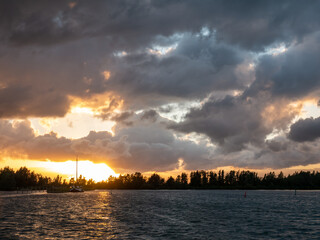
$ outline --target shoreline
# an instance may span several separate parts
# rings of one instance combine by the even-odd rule
[[[320,189],[268,189],[264,188],[250,189],[242,189],[238,188],[230,189],[226,188],[206,189],[195,188],[183,189],[165,189],[167,188],[159,189],[142,189],[116,188],[118,189],[113,188],[113,189],[108,188],[104,188],[102,189],[95,189],[85,190],[85,192],[98,191],[105,191],[120,190],[131,191],[129,190],[138,191],[188,191],[192,190],[199,191],[203,190],[204,191],[227,191],[225,190],[232,191],[320,191]],[[13,195],[17,194],[22,195],[26,194],[47,193],[65,193],[70,191],[55,191],[57,192],[52,191],[52,192],[45,190],[27,190],[23,191],[19,190],[0,190],[0,196],[8,194]]]

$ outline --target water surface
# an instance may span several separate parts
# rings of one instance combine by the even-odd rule
[[[33,194],[0,194],[0,239],[90,239],[94,238],[105,239],[243,239],[319,239],[320,233],[320,191],[298,191],[296,196],[293,191],[247,191],[247,198],[243,197],[244,191],[214,190],[185,190],[181,191],[162,190],[158,191],[148,190],[114,190],[112,191],[93,191],[81,193]]]

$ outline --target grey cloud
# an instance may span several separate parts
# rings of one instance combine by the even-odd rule
[[[288,137],[292,140],[297,142],[312,141],[313,141],[320,137],[320,118],[308,118],[306,119],[301,119],[291,125],[290,130]]]
[[[111,117],[111,120],[114,121],[119,122],[123,122],[129,118],[129,117],[133,115],[133,112],[123,112],[118,114],[117,114]]]
[[[175,5],[180,5],[175,3],[160,7],[154,6],[153,2],[143,1],[136,2],[128,1],[109,1],[76,1],[76,5],[71,9],[68,2],[58,1],[53,2],[49,1],[44,1],[40,4],[30,4],[23,2],[3,2],[3,11],[10,11],[10,14],[7,13],[3,14],[3,27],[6,31],[5,39],[17,45],[24,45],[28,44],[37,45],[47,45],[70,41],[77,39],[95,37],[102,37],[108,40],[112,40],[111,44],[120,48],[124,48],[129,49],[133,47],[139,47],[149,41],[157,35],[171,35],[176,30],[182,30],[187,29],[183,22],[177,22],[174,28],[168,28],[168,23],[175,20],[174,13]],[[171,14],[169,18],[164,18],[164,13]],[[197,22],[194,27],[199,27]]]
[[[304,39],[304,41],[296,45],[291,46],[286,52],[275,56],[269,55],[261,57],[256,68],[256,80],[249,88],[246,92],[245,96],[253,96],[261,92],[271,92],[276,97],[285,97],[293,99],[298,99],[318,90],[320,87],[320,72],[319,68],[320,60],[320,35],[318,33],[309,36]]]
[[[9,121],[1,120],[0,123],[0,130],[1,148],[3,148],[8,146],[16,141],[26,141],[34,136],[34,132],[30,126],[30,122],[22,122],[10,123]]]
[[[269,94],[260,94],[257,98],[244,97],[244,95],[240,95],[236,97],[230,96],[220,99],[212,98],[203,103],[200,107],[192,108],[186,115],[183,121],[178,123],[169,123],[168,128],[185,133],[192,133],[203,134],[209,137],[214,144],[218,145],[217,151],[220,151],[226,154],[232,152],[238,152],[248,148],[248,144],[258,148],[266,148],[265,141],[268,135],[275,131],[286,131],[291,122],[300,111],[299,106],[295,107],[290,105],[290,101],[283,99],[275,99]],[[275,148],[274,144],[269,143],[269,147]]]
[[[106,120],[119,121],[123,121],[131,115],[131,112],[123,112],[119,114],[113,112],[121,105],[121,100],[118,98],[112,96],[110,97],[109,98],[109,102],[107,106],[106,105],[99,109],[98,113],[95,114],[95,117],[102,118],[100,119]],[[94,100],[98,101],[97,99]]]
[[[170,97],[183,98],[189,97],[194,98],[201,97],[209,93],[214,90],[226,90],[243,89],[249,79],[242,79],[237,73],[237,67],[247,58],[251,56],[234,47],[222,44],[218,44],[213,38],[203,38],[193,35],[185,34],[179,42],[176,49],[161,57],[145,53],[132,54],[116,59],[111,64],[110,69],[114,74],[107,83],[107,86],[119,93],[123,96],[127,96],[134,101],[141,96],[148,102],[148,95],[156,95],[165,97],[170,99]]]
[[[198,108],[191,109],[182,122],[173,124],[169,127],[177,131],[188,133],[194,132],[207,135],[218,147],[212,160],[217,163],[220,152],[227,155],[220,164],[229,164],[240,167],[270,167],[277,168],[316,163],[318,155],[311,144],[297,144],[288,140],[281,141],[275,140],[265,142],[266,137],[275,130],[281,130],[286,131],[291,122],[299,113],[299,107],[295,108],[290,107],[290,101],[299,99],[308,96],[314,96],[319,89],[319,43],[319,34],[314,34],[307,37],[298,44],[290,46],[287,52],[277,55],[267,55],[260,57],[256,69],[255,80],[239,97],[232,97],[228,96],[219,100],[211,98]],[[296,142],[311,141],[317,139],[320,135],[317,130],[318,119],[300,120],[292,125],[288,137]]]
[[[311,41],[306,41],[302,44],[292,51],[290,51],[283,56],[286,58],[280,66],[280,71],[276,72],[273,78],[274,85],[273,86],[273,92],[278,95],[283,94],[288,95],[292,97],[297,97],[302,96],[309,93],[314,90],[319,89],[320,85],[320,72],[319,68],[320,60],[320,35],[316,35]]]
[[[232,166],[241,168],[260,169],[266,168],[277,169],[287,168],[300,165],[305,166],[319,163],[319,141],[314,142],[300,143],[295,142],[288,139],[283,134],[271,140],[267,140],[265,144],[258,146],[254,146],[248,143],[247,147],[237,152],[216,152],[212,158],[212,162],[219,166]]]
[[[319,142],[297,143],[284,137],[275,139],[256,145],[250,142],[243,148],[236,152],[232,151],[224,152],[216,148],[208,147],[204,144],[197,144],[191,141],[177,139],[170,130],[166,129],[167,124],[162,123],[166,120],[160,118],[153,122],[140,121],[143,112],[138,115],[132,115],[128,120],[132,121],[134,125],[117,124],[114,129],[115,135],[113,136],[108,132],[96,132],[92,131],[85,137],[77,139],[71,139],[60,137],[53,133],[36,136],[32,129],[27,121],[11,123],[5,120],[0,120],[0,148],[4,156],[8,156],[38,160],[64,161],[70,159],[74,159],[77,154],[82,159],[89,159],[95,162],[104,162],[118,171],[165,171],[178,168],[178,160],[183,158],[185,170],[199,169],[211,169],[216,167],[227,166],[258,168],[270,167],[275,168],[281,168],[299,165],[307,165],[319,162]]]
[[[227,96],[226,98],[219,100],[212,99],[207,102],[200,108],[195,108],[190,111],[183,122],[171,125],[170,128],[186,133],[193,132],[204,134],[211,138],[212,142],[217,143],[222,146],[228,151],[238,151],[244,148],[246,143],[259,144],[263,142],[265,135],[271,131],[263,123],[261,115],[259,114],[261,106],[258,102]]]
[[[288,144],[289,143],[281,141],[273,140],[268,140],[267,139],[266,144],[270,150],[272,150],[274,152],[284,151],[287,150]]]
[[[211,38],[202,39],[194,35],[186,34],[176,50],[164,57],[159,57],[146,53],[133,53],[120,58],[113,56],[113,49],[101,39],[86,39],[61,45],[48,47],[26,47],[22,49],[10,47],[0,47],[0,64],[1,68],[0,77],[0,97],[3,103],[0,110],[2,117],[16,117],[39,116],[63,116],[68,110],[70,106],[69,97],[74,96],[86,99],[97,94],[106,93],[120,95],[125,101],[126,108],[139,109],[149,106],[157,106],[174,101],[180,101],[188,97],[195,98],[200,98],[207,94],[213,89],[217,90],[236,89],[243,88],[247,81],[244,77],[237,76],[237,67],[248,57],[243,52],[236,48],[222,44],[218,44]],[[99,117],[108,118],[114,105],[106,107]],[[103,71],[111,71],[111,76],[107,81],[103,75]]]
[[[7,117],[18,117],[22,118],[35,116],[40,117],[55,116],[63,116],[68,111],[70,102],[68,98],[64,95],[57,91],[48,89],[45,91],[40,91],[35,89],[30,86],[22,86],[14,85],[4,89],[0,89],[0,118]]]
[[[105,79],[101,73],[106,70],[101,64],[101,58],[104,53],[96,49],[84,50],[80,50],[83,46],[88,44],[92,46],[94,41],[89,40],[84,42],[50,48],[38,48],[28,47],[21,49],[0,47],[0,64],[1,68],[0,75],[0,96],[1,100],[0,109],[1,117],[56,116],[63,116],[68,110],[70,106],[70,101],[69,96],[75,96],[83,98],[88,98],[92,95],[102,93],[106,91]]]
[[[123,170],[132,171],[164,171],[174,169],[178,167],[178,161],[180,158],[184,159],[186,168],[191,168],[196,160],[204,166],[211,166],[210,153],[208,149],[186,140],[180,140],[174,137],[173,133],[167,129],[160,119],[156,122],[150,122],[146,124],[140,120],[143,114],[131,116],[128,120],[133,121],[134,125],[130,126],[119,123],[114,129],[115,135],[113,136],[108,132],[98,132],[92,131],[85,137],[77,139],[70,139],[63,137],[58,137],[57,134],[52,132],[47,134],[36,136],[28,121],[24,121],[13,124],[6,120],[0,120],[0,148],[4,156],[17,157],[25,157],[32,160],[38,160],[65,161],[73,158],[77,155],[82,159],[89,159],[94,162],[104,162],[114,169],[121,171]]]
[[[152,110],[144,111],[142,117],[141,115],[141,120],[147,120],[156,121],[157,117],[159,116],[157,112],[155,110],[151,109]]]
[[[57,1],[43,1],[37,5],[22,1],[3,1],[0,8],[1,14],[0,28],[2,45],[0,49],[0,97],[3,103],[0,107],[1,117],[54,116],[63,116],[70,107],[69,96],[75,96],[85,99],[96,94],[110,92],[120,95],[125,101],[126,107],[133,110],[159,106],[172,102],[177,102],[187,98],[202,99],[213,91],[242,90],[252,81],[239,73],[239,68],[252,58],[252,53],[245,50],[250,49],[262,51],[273,44],[285,42],[289,45],[298,40],[299,46],[286,57],[278,57],[262,60],[258,66],[257,81],[250,89],[257,85],[260,90],[267,85],[260,75],[268,73],[274,86],[272,90],[275,94],[289,93],[301,96],[317,86],[318,40],[314,40],[313,45],[304,43],[313,33],[318,31],[318,2],[313,2],[307,5],[297,1],[242,1],[238,3],[230,3],[223,1],[203,1],[195,3],[194,1],[140,1],[136,3],[129,1],[76,1],[76,5],[71,8],[69,2]],[[179,41],[177,48],[162,58],[145,53],[146,49],[157,45],[168,46]],[[282,66],[282,70],[269,69],[271,60]],[[113,56],[116,51],[127,51],[129,55],[119,58]],[[107,82],[100,72],[111,70],[111,77]],[[296,59],[304,59],[301,67]],[[297,71],[303,66],[309,71]],[[209,31],[204,34],[199,32],[205,28]],[[293,79],[291,83],[285,79]],[[300,72],[306,72],[303,77]]]
[[[168,121],[162,118],[155,112],[158,117],[152,121],[146,121],[141,118],[150,112],[150,111],[140,113],[139,115],[133,115],[129,120],[133,121],[133,126],[128,126],[117,124],[114,130],[115,133],[118,138],[126,138],[128,142],[132,143],[129,150],[131,158],[128,158],[126,164],[130,164],[133,168],[138,169],[136,168],[147,170],[146,167],[152,165],[155,169],[163,171],[170,170],[178,168],[178,161],[180,158],[184,161],[186,169],[192,169],[196,163],[205,167],[210,167],[214,164],[211,160],[211,151],[206,147],[197,144],[191,141],[177,139],[170,130],[166,128]]]
[[[284,137],[273,140],[278,145],[278,149],[268,149],[266,148],[259,153],[249,164],[257,165],[255,167],[285,168],[300,165],[306,166],[306,165],[319,163],[319,152],[318,150],[319,146],[319,142],[310,143],[300,143],[294,142],[289,140]]]
[[[314,1],[306,5],[300,1],[254,1],[228,2],[219,0],[215,1],[160,1],[142,1],[134,2],[125,0],[118,1],[76,1],[76,5],[72,8],[68,7],[68,2],[58,1],[43,1],[37,4],[29,4],[29,2],[15,1],[5,1],[1,3],[2,31],[6,33],[3,38],[18,44],[54,44],[64,41],[69,41],[79,38],[101,36],[111,38],[117,46],[127,47],[144,45],[153,40],[156,35],[169,36],[176,32],[183,32],[188,31],[195,32],[206,26],[210,29],[215,29],[220,39],[252,49],[260,49],[275,42],[284,41],[292,41],[292,39],[300,39],[307,34],[319,30],[319,1]]]

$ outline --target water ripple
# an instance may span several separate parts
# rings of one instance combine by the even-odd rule
[[[247,191],[247,197],[243,198],[243,191],[201,191],[197,190],[179,191],[157,191],[113,190],[112,194],[108,191],[95,191],[76,194],[77,193],[6,195],[0,194],[0,239],[122,239],[229,239],[233,238],[242,239],[285,239],[290,238],[315,239],[319,238],[320,220],[320,210],[319,205],[320,191],[301,191],[295,196],[293,191]]]

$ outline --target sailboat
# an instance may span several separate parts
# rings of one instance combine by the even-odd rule
[[[70,192],[84,192],[81,186],[78,186],[74,185],[70,188]],[[78,176],[78,155],[76,158],[76,182],[77,184]]]

